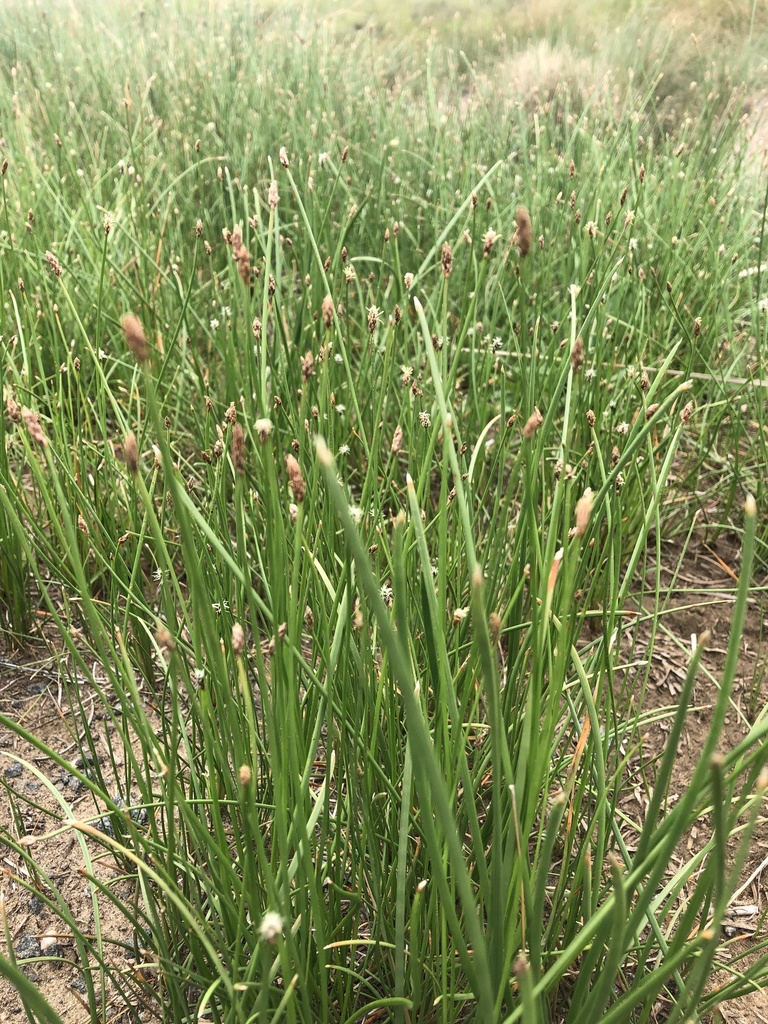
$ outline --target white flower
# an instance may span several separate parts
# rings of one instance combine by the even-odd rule
[[[363,511],[360,507],[356,506],[349,506],[349,512],[350,516],[355,524],[359,524],[362,520],[363,516]]]
[[[283,929],[283,919],[280,914],[274,911],[267,911],[263,917],[259,927],[259,939],[273,944],[282,933]]]
[[[345,443],[340,445],[338,449],[338,455],[345,455],[349,454],[350,450],[350,446]]]
[[[219,319],[213,318],[210,321],[210,327],[212,331],[216,331],[220,325]]]

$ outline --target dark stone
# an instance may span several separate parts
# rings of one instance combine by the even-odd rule
[[[31,913],[38,916],[42,911],[44,907],[44,904],[42,900],[39,896],[34,895],[30,897],[28,905]]]
[[[82,768],[88,765],[93,765],[98,764],[100,760],[98,756],[90,751],[86,750],[82,755],[77,757],[74,762],[75,767]]]
[[[5,777],[11,779],[21,777],[23,770],[23,766],[18,763],[14,763],[5,768],[4,773]]]
[[[19,960],[25,960],[41,956],[41,949],[39,941],[34,934],[28,932],[21,935],[14,944],[14,951],[15,957]]]
[[[111,819],[107,816],[103,816],[93,821],[93,827],[104,834],[111,838],[115,838],[115,831]]]

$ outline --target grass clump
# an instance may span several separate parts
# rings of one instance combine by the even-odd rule
[[[733,750],[721,750],[755,561],[765,548],[760,293],[764,206],[752,194],[739,100],[701,92],[696,119],[670,136],[648,90],[582,104],[563,87],[535,112],[514,92],[488,96],[455,72],[459,55],[433,42],[426,65],[397,47],[381,53],[367,34],[340,48],[324,20],[289,34],[283,19],[217,5],[204,18],[181,6],[172,20],[154,6],[116,13],[109,30],[86,13],[19,11],[10,73],[0,91],[4,160],[0,282],[7,297],[0,458],[0,604],[7,631],[22,643],[43,611],[69,674],[67,724],[87,771],[4,714],[1,722],[79,780],[92,798],[86,814],[59,795],[42,833],[23,834],[21,804],[5,837],[19,884],[40,895],[73,937],[91,1019],[104,1019],[112,1002],[138,1021],[334,1020],[645,1021],[662,1005],[671,1020],[693,1019],[766,977],[765,956],[712,991],[710,974],[724,965],[720,927],[738,884],[766,787],[763,715]],[[629,599],[662,536],[689,531],[683,497],[743,535],[731,638],[709,730],[689,785],[672,800],[674,764],[707,638],[699,636],[659,762],[645,768],[645,813],[634,821],[621,803],[642,759],[644,718],[617,657],[638,616]],[[94,927],[79,922],[36,853],[65,833],[77,836]],[[20,972],[10,940],[0,970],[17,984],[30,1021],[58,1019]],[[696,852],[672,859],[690,828],[703,819],[712,831]],[[118,935],[99,926],[106,907],[124,923]],[[98,702],[105,728],[93,728],[84,693]],[[655,610],[663,604],[661,559],[656,558]],[[119,957],[126,945],[136,953],[133,971]],[[89,56],[88,95],[78,74]]]

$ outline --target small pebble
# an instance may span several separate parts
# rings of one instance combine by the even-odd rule
[[[28,932],[21,935],[14,944],[14,955],[19,960],[25,960],[41,956],[41,951],[40,943],[34,934]]]

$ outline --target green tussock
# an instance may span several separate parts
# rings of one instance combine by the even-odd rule
[[[3,830],[14,882],[40,894],[73,938],[90,1018],[187,1022],[565,1022],[695,1020],[768,979],[765,950],[727,972],[722,927],[761,813],[768,748],[758,680],[741,743],[722,749],[744,626],[766,556],[765,195],[749,114],[757,91],[699,45],[676,59],[651,7],[632,7],[632,41],[611,24],[607,5],[593,5],[591,31],[607,40],[601,55],[567,9],[557,23],[514,7],[423,21],[430,7],[357,10],[149,3],[102,12],[85,5],[16,5],[0,44],[0,272],[3,411],[0,424],[0,623],[21,647],[43,628],[62,663],[68,755],[5,713],[0,724],[77,778],[89,797],[75,808],[39,773],[56,806],[34,844],[15,826]],[[643,699],[652,660],[631,657],[636,629],[663,630],[667,582],[661,540],[679,539],[670,573],[678,574],[693,527],[706,521],[710,540],[726,530],[739,538],[731,629],[710,726],[688,784],[673,773],[705,645],[687,651],[679,703],[662,711],[668,746],[657,758],[646,756]],[[35,857],[63,832],[75,839],[95,925],[84,927]],[[58,1020],[15,961],[10,924],[0,972],[17,985],[28,1020]],[[739,24],[757,47],[765,16],[757,4]],[[72,748],[103,754],[88,770],[71,767]],[[692,853],[682,842],[696,823],[708,836]],[[99,924],[104,906],[123,921],[120,935]],[[25,798],[5,787],[17,826]],[[142,969],[127,970],[122,951],[131,942]],[[628,792],[641,794],[634,819],[625,811]]]

